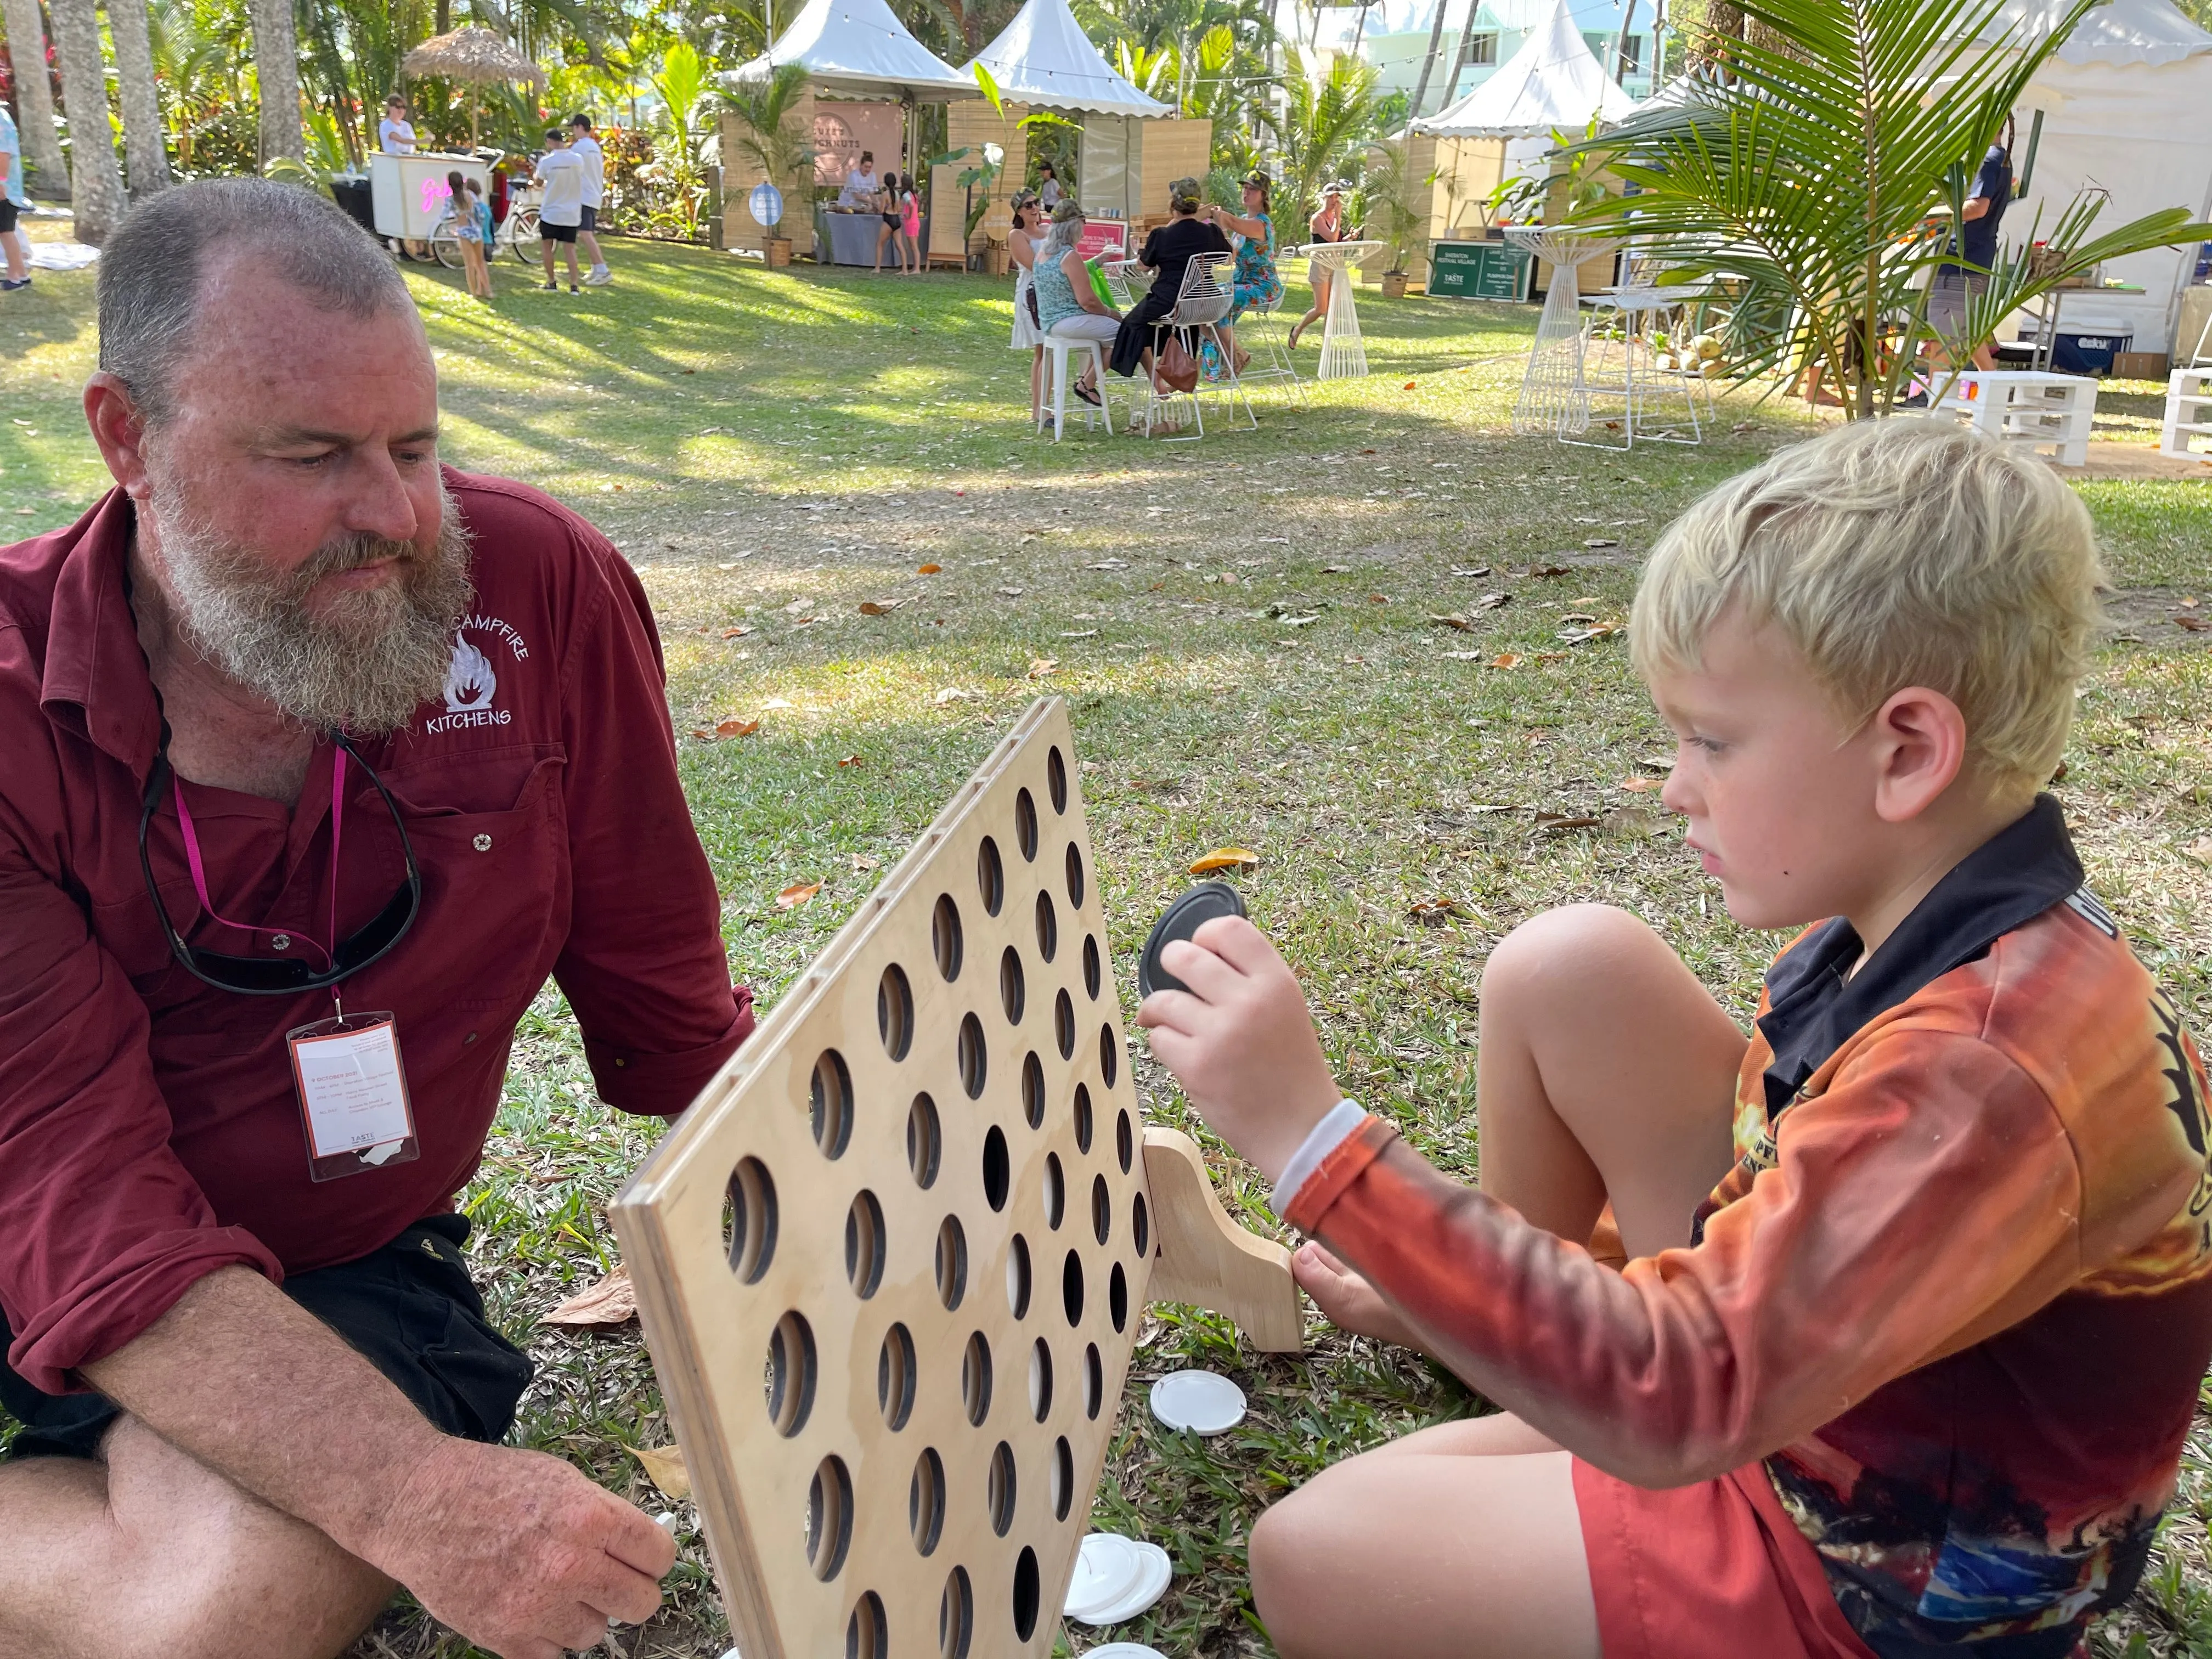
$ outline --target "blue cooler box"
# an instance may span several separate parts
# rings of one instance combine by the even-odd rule
[[[2065,318],[2062,313],[2061,325],[2055,334],[2051,359],[2053,372],[2083,375],[2103,376],[2112,374],[2115,355],[2132,349],[2132,328],[2122,319],[2111,317]]]

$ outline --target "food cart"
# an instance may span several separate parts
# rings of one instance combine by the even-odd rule
[[[476,180],[489,198],[492,186],[490,167],[480,156],[419,152],[411,155],[375,154],[370,157],[370,187],[374,230],[382,236],[414,240],[428,240],[449,206],[452,191],[447,176],[453,170]]]

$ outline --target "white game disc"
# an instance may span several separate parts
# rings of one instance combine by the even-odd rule
[[[1172,1566],[1164,1551],[1157,1546],[1109,1534],[1093,1533],[1085,1536],[1064,1605],[1066,1616],[1097,1626],[1131,1619],[1152,1606],[1164,1592],[1172,1577]]]
[[[1158,1650],[1143,1644],[1132,1643],[1115,1643],[1088,1650],[1084,1659],[1166,1659]]]
[[[1247,1401],[1243,1392],[1231,1379],[1206,1370],[1188,1370],[1170,1373],[1156,1381],[1150,1392],[1150,1407],[1156,1418],[1169,1428],[1194,1431],[1203,1436],[1218,1435],[1236,1425],[1245,1416]]]

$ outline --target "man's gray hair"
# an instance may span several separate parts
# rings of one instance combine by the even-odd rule
[[[377,240],[325,195],[295,185],[249,178],[226,178],[184,183],[132,209],[103,248],[96,277],[100,367],[124,381],[146,424],[160,425],[174,413],[169,393],[174,370],[191,346],[210,253],[228,242],[243,243],[262,264],[328,310],[356,316],[414,309],[404,277]]]

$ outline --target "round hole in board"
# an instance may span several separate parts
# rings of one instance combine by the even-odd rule
[[[1085,1299],[1085,1283],[1083,1268],[1079,1252],[1071,1249],[1066,1255],[1063,1271],[1063,1306],[1067,1322],[1072,1328],[1079,1328]]]
[[[1055,1521],[1065,1522],[1067,1518],[1072,1506],[1074,1487],[1074,1470],[1071,1444],[1065,1437],[1058,1437],[1055,1441],[1051,1474],[1051,1504]]]
[[[1054,1370],[1050,1348],[1043,1338],[1037,1338],[1033,1346],[1030,1367],[1030,1401],[1034,1418],[1040,1423],[1045,1421],[1050,1412],[1054,1387]]]
[[[1079,1152],[1087,1154],[1091,1148],[1094,1127],[1091,1099],[1086,1085],[1078,1082],[1074,1093],[1073,1109],[1076,1141]]]
[[[1065,1181],[1062,1167],[1055,1153],[1048,1153],[1042,1179],[1042,1196],[1048,1227],[1057,1230],[1062,1223],[1065,1209]]]
[[[725,1249],[732,1270],[744,1284],[757,1283],[766,1273],[774,1257],[777,1230],[777,1206],[774,1183],[765,1166],[756,1158],[741,1159],[729,1180],[724,1208]]]
[[[910,1416],[915,1397],[917,1370],[915,1351],[911,1335],[904,1323],[894,1322],[887,1331],[879,1352],[878,1381],[879,1404],[886,1425],[894,1431],[902,1429]]]
[[[1025,787],[1018,790],[1015,803],[1015,823],[1018,845],[1025,860],[1035,861],[1038,848],[1038,822],[1032,797]]]
[[[968,1419],[973,1425],[981,1426],[988,1416],[993,1390],[992,1358],[988,1342],[982,1331],[972,1333],[963,1353],[962,1370],[962,1394]]]
[[[1012,1447],[1002,1440],[993,1451],[987,1479],[987,1499],[992,1527],[996,1534],[1003,1538],[1010,1530],[1014,1518],[1017,1494],[1017,1478]]]
[[[846,1659],[885,1659],[888,1652],[888,1635],[885,1612],[880,1598],[872,1591],[864,1593],[855,1606],[848,1624],[846,1640]]]
[[[984,1089],[988,1073],[988,1055],[982,1029],[975,1015],[971,1012],[963,1017],[958,1030],[957,1059],[963,1087],[971,1099],[980,1097]]]
[[[1025,1120],[1032,1129],[1042,1127],[1045,1112],[1045,1082],[1040,1057],[1032,1050],[1025,1055],[1022,1070],[1021,1091]]]
[[[925,1558],[933,1553],[941,1536],[945,1511],[945,1476],[942,1461],[935,1449],[925,1447],[916,1462],[909,1486],[909,1527],[918,1553]]]
[[[863,1189],[856,1195],[848,1211],[844,1234],[845,1261],[848,1280],[856,1294],[864,1300],[872,1297],[881,1283],[886,1256],[885,1224],[880,1204],[872,1192]]]
[[[933,1184],[939,1171],[942,1145],[940,1119],[933,1100],[927,1092],[918,1093],[909,1109],[907,1128],[907,1153],[911,1170],[919,1188],[926,1190]]]
[[[948,1311],[957,1310],[964,1296],[967,1269],[967,1249],[963,1228],[956,1216],[948,1215],[940,1227],[935,1249],[934,1270],[937,1286],[943,1304]]]
[[[902,967],[895,963],[886,968],[879,982],[878,1005],[879,1032],[888,1056],[894,1061],[902,1060],[910,1048],[914,1029],[913,1000],[910,984]]]
[[[1088,996],[1095,1001],[1099,996],[1102,984],[1102,967],[1098,944],[1095,936],[1085,936],[1083,966],[1085,983]]]
[[[1094,1234],[1098,1243],[1103,1245],[1108,1242],[1111,1229],[1111,1200],[1107,1184],[1103,1175],[1095,1176],[1091,1194],[1091,1212]]]
[[[1098,1042],[1099,1064],[1103,1081],[1107,1088],[1111,1089],[1117,1080],[1120,1055],[1120,1046],[1112,1026],[1110,1023],[1102,1025]]]
[[[967,1659],[972,1640],[974,1613],[972,1584],[965,1569],[956,1565],[948,1577],[940,1599],[939,1641],[940,1659]]]
[[[987,1201],[994,1211],[1002,1210],[1006,1203],[1010,1188],[1010,1158],[1005,1133],[994,1124],[987,1131],[982,1152],[982,1177]]]
[[[1030,1255],[1026,1242],[1019,1233],[1014,1233],[1011,1239],[1006,1272],[1006,1291],[1011,1313],[1017,1321],[1026,1316],[1031,1297],[1032,1279]]]
[[[1036,1628],[1041,1605],[1040,1569],[1034,1549],[1025,1546],[1018,1556],[1012,1584],[1012,1615],[1017,1640],[1026,1644]]]
[[[1047,765],[1048,793],[1055,813],[1065,813],[1067,799],[1067,778],[1065,760],[1058,745],[1052,745],[1048,750]]]
[[[1037,945],[1042,960],[1050,963],[1055,955],[1057,945],[1057,921],[1056,914],[1049,892],[1039,891],[1036,909],[1036,927]]]
[[[769,1348],[765,1387],[768,1413],[774,1426],[786,1437],[794,1437],[803,1429],[811,1411],[816,1382],[816,1349],[810,1325],[801,1314],[793,1310],[782,1316],[772,1331]]]
[[[1115,1262],[1109,1273],[1109,1310],[1114,1329],[1118,1333],[1125,1329],[1128,1314],[1128,1293],[1125,1272],[1121,1263]]]
[[[826,1582],[835,1577],[844,1564],[851,1540],[853,1523],[853,1488],[848,1471],[842,1460],[833,1454],[822,1459],[811,1482],[807,1503],[805,1536],[807,1555],[817,1578]]]
[[[1135,1253],[1139,1260],[1148,1257],[1150,1246],[1148,1207],[1144,1194],[1139,1193],[1133,1197],[1132,1209],[1132,1231]]]
[[[817,1060],[810,1079],[810,1117],[813,1136],[824,1155],[833,1160],[842,1156],[849,1143],[853,1127],[854,1101],[851,1075],[842,1055],[836,1049],[825,1049]]]
[[[981,840],[978,854],[978,884],[980,895],[987,912],[994,916],[999,914],[1004,902],[1005,886],[1003,866],[995,840],[988,835]]]
[[[1072,907],[1079,909],[1085,902],[1085,873],[1083,858],[1077,844],[1072,842],[1067,846],[1065,859],[1065,867],[1067,894]]]
[[[1002,1005],[1010,1024],[1018,1024],[1025,1010],[1025,975],[1018,951],[1009,945],[1002,953],[1000,973],[1000,986]]]
[[[1054,1038],[1062,1060],[1072,1060],[1076,1048],[1077,1032],[1073,1004],[1066,990],[1063,988],[1056,993],[1054,1006]]]
[[[933,951],[942,978],[949,982],[957,979],[961,969],[963,947],[963,929],[957,908],[949,893],[939,896],[933,913],[932,931]]]
[[[1094,1420],[1097,1418],[1103,1405],[1103,1359],[1096,1345],[1087,1345],[1085,1353],[1085,1408],[1086,1418]]]
[[[1129,1173],[1133,1168],[1134,1152],[1133,1134],[1130,1118],[1126,1109],[1117,1112],[1116,1130],[1116,1158],[1123,1174]]]

